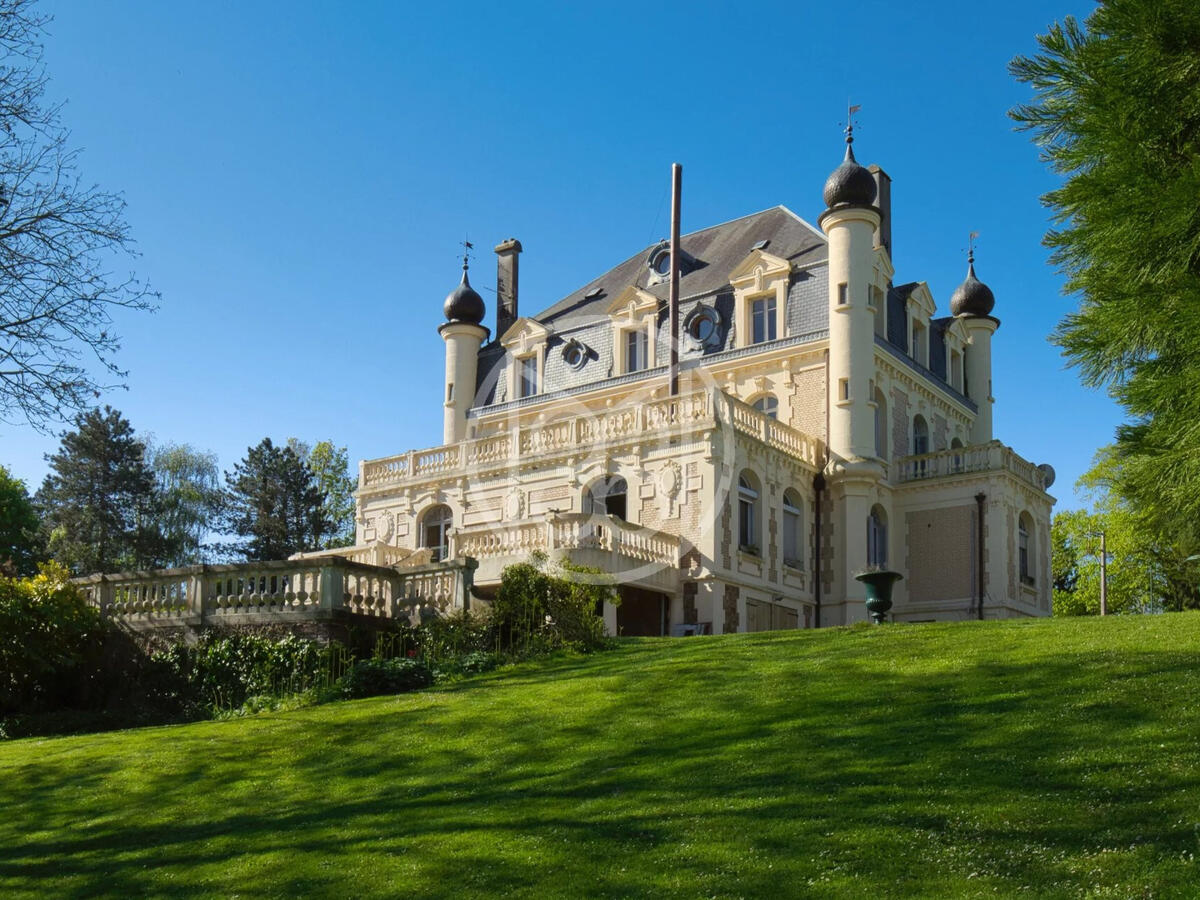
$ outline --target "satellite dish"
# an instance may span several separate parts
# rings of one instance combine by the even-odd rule
[[[1044,463],[1037,466],[1038,470],[1042,472],[1044,477],[1044,489],[1047,490],[1054,484],[1056,476],[1054,468],[1049,463]]]

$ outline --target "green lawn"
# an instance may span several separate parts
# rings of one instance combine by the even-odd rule
[[[0,896],[597,896],[630,897],[940,896],[1193,897],[1200,893],[1200,613],[1154,617],[885,627],[629,642],[613,653],[530,664],[423,694],[346,703],[242,720],[0,744]]]

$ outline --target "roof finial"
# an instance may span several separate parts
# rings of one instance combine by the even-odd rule
[[[463,247],[463,262],[462,266],[464,273],[469,269],[469,251],[473,248],[473,244],[467,239],[465,238],[461,243]]]
[[[970,274],[973,274],[974,251],[975,241],[979,235],[979,231],[973,231],[969,233],[968,240],[968,261]]]
[[[861,105],[852,105],[848,104],[847,123],[845,128],[846,140],[847,144],[853,144],[853,115],[861,109]]]

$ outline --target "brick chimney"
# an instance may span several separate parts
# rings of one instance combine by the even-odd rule
[[[894,256],[892,248],[891,219],[891,178],[877,165],[872,164],[868,168],[875,180],[877,188],[877,198],[876,202],[880,213],[880,224],[875,234],[875,247],[883,246],[894,263]]]
[[[522,251],[522,245],[514,238],[509,238],[493,248],[498,257],[497,272],[497,317],[496,338],[500,339],[518,318],[518,287],[519,255]]]

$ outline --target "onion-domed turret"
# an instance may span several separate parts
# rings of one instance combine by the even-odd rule
[[[995,304],[993,291],[976,278],[973,266],[973,251],[968,256],[968,273],[966,278],[953,293],[950,299],[950,311],[953,316],[989,316]]]
[[[486,313],[484,301],[480,295],[471,287],[468,277],[468,265],[464,257],[462,281],[446,298],[443,307],[445,316],[448,322],[459,322],[477,325],[481,323]]]
[[[839,206],[872,206],[876,199],[877,187],[874,177],[868,169],[860,165],[855,159],[852,148],[853,139],[852,128],[847,127],[846,154],[844,160],[829,176],[824,187],[823,197],[827,207],[831,209]]]

